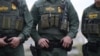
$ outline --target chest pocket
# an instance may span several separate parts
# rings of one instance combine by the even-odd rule
[[[83,25],[83,32],[87,34],[95,34],[99,36],[100,36],[100,12],[89,12],[91,13],[87,14],[87,18],[85,18],[85,21]]]

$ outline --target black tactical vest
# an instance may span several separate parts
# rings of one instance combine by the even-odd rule
[[[21,17],[20,16],[18,7],[11,1],[9,0],[1,0],[0,3],[0,29],[3,30],[14,30],[21,31],[23,28],[23,18]]]
[[[86,18],[85,19],[84,17],[85,21],[83,21],[83,29],[82,29],[84,34],[92,34],[99,35],[100,37],[100,12],[99,11],[96,11],[88,13]]]
[[[63,29],[66,29],[67,27],[67,17],[66,15],[66,19],[61,19],[63,18],[63,14],[64,10],[61,0],[60,2],[56,1],[58,2],[55,2],[55,4],[52,4],[46,1],[46,3],[45,1],[43,5],[40,5],[39,10],[40,15],[41,19],[39,24],[39,28],[45,29],[46,28],[55,27]]]

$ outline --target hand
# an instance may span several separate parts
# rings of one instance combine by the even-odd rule
[[[65,37],[61,39],[62,45],[64,48],[69,47],[72,41],[71,37],[67,36],[65,36]]]
[[[48,48],[49,47],[48,42],[49,44],[49,40],[45,38],[41,38],[38,42],[38,45],[40,45],[40,47],[44,48],[44,47]]]
[[[13,37],[7,40],[10,41],[10,40],[12,41],[8,43],[12,46],[10,47],[16,48],[20,43],[20,37]]]
[[[7,44],[4,40],[8,37],[4,37],[0,38],[0,47],[3,47],[7,45]]]

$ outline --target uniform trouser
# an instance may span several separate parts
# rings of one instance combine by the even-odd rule
[[[23,45],[19,45],[18,47],[14,48],[13,48],[9,46],[1,47],[0,50],[0,56],[24,56],[24,50]]]
[[[95,48],[91,46],[89,47],[86,45],[84,45],[83,50],[83,56],[100,56],[100,47],[95,47]],[[91,50],[94,49],[95,49],[95,51]],[[88,48],[93,48],[91,49],[90,49]]]
[[[67,56],[67,54],[66,50],[59,48],[55,48],[51,51],[47,51],[43,50],[40,51],[39,56]]]

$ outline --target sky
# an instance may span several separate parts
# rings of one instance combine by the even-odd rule
[[[94,0],[71,0],[72,3],[74,7],[78,14],[79,18],[80,22],[81,20],[82,14],[84,9],[94,3]],[[37,0],[26,0],[27,6],[28,4],[28,9],[31,10],[31,8],[35,2]]]

